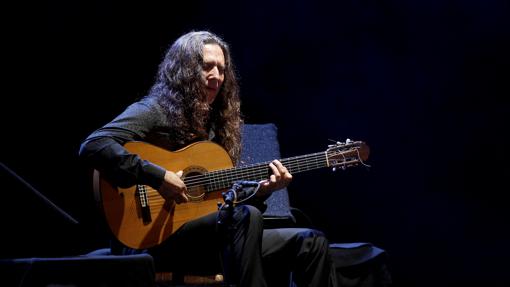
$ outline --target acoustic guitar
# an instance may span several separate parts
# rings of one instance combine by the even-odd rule
[[[155,246],[163,242],[181,226],[189,221],[216,211],[222,199],[221,192],[226,190],[239,180],[261,181],[269,178],[271,172],[267,162],[238,167],[234,167],[228,153],[218,144],[207,141],[201,141],[187,146],[177,151],[169,151],[144,142],[127,142],[124,147],[130,152],[139,155],[142,159],[150,161],[168,170],[176,172],[183,169],[183,180],[187,187],[189,202],[181,204],[166,200],[154,189],[145,185],[137,185],[127,188],[121,188],[112,184],[107,180],[96,170],[94,174],[94,191],[96,199],[100,205],[109,226],[114,236],[126,246],[137,249],[143,249]],[[338,142],[322,152],[293,157],[280,160],[283,165],[293,174],[325,167],[346,168],[362,164],[368,159],[369,149],[365,142],[355,141],[347,141],[343,143]]]

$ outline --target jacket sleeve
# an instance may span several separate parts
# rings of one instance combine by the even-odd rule
[[[137,184],[145,184],[157,189],[161,184],[166,170],[163,168],[148,161],[142,159],[137,155],[129,153],[123,146],[126,142],[133,141],[142,141],[146,138],[158,121],[158,113],[157,108],[142,102],[137,102],[130,106],[121,114],[112,121],[101,128],[95,131],[84,140],[80,147],[79,156],[89,166],[97,170],[114,184],[120,187],[128,187]]]

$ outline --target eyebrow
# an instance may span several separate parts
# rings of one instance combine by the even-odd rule
[[[225,69],[226,65],[227,64],[216,64],[216,62],[214,61],[208,60],[210,61],[205,60],[203,61],[204,65],[208,66],[212,65],[216,65],[221,68],[224,69]]]

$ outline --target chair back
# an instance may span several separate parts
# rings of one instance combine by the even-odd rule
[[[242,130],[242,146],[241,159],[239,165],[240,166],[272,161],[272,160],[281,158],[276,125],[272,123],[267,123],[265,124],[244,124]],[[267,208],[263,215],[266,218],[272,218],[293,219],[291,212],[287,188],[285,188],[274,192],[266,201]]]

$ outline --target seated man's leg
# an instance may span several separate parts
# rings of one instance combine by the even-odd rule
[[[317,230],[301,228],[279,228],[264,230],[262,244],[262,253],[265,273],[267,281],[270,286],[288,286],[289,271],[292,271],[294,280],[299,286],[336,286],[336,275],[332,261],[329,252],[329,244],[323,233]]]
[[[230,224],[220,224],[220,230],[223,229],[222,233],[225,237],[222,241],[225,245],[224,247],[223,260],[226,279],[230,282],[237,282],[239,286],[262,287],[267,286],[263,272],[262,264],[261,245],[263,230],[263,219],[259,210],[253,206],[247,205],[243,205],[235,207]]]
[[[222,214],[218,217],[218,212],[196,219],[185,224],[161,245],[148,251],[155,259],[156,268],[160,266],[170,267],[174,270],[182,271],[202,269],[213,266],[219,266],[222,262],[223,272],[228,283],[238,283],[241,286],[266,287],[262,269],[261,243],[263,228],[262,216],[259,210],[253,206],[245,205],[234,207],[232,214]],[[218,224],[219,219],[222,223]]]
[[[191,272],[202,272],[206,271],[211,272],[221,272],[221,266],[219,257],[220,251],[220,242],[216,227],[217,217],[217,213],[213,213],[190,221],[185,224],[160,245],[149,249],[148,251],[154,258],[156,270],[161,271],[172,271],[183,272],[183,274],[187,274]]]

